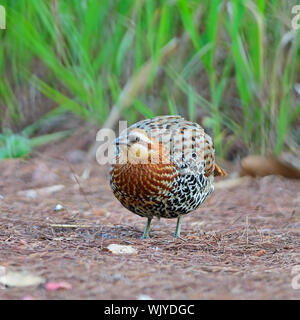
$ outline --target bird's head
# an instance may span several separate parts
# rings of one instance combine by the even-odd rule
[[[161,150],[160,143],[150,137],[144,129],[135,128],[117,138],[115,142],[118,150],[118,159],[120,163],[125,163],[135,164],[144,163],[142,164],[153,163],[157,158],[159,161],[160,148]]]

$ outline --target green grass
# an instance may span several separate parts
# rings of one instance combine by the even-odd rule
[[[70,111],[77,116],[97,125],[103,124],[109,115],[112,106],[116,105],[122,108],[122,116],[131,123],[142,117],[152,117],[158,114],[181,114],[193,121],[205,119],[204,123],[213,131],[217,154],[224,157],[231,143],[240,140],[251,152],[266,153],[278,153],[288,145],[288,139],[293,139],[292,132],[300,112],[300,100],[294,88],[295,84],[300,81],[300,31],[291,33],[291,8],[298,1],[254,0],[237,0],[233,1],[217,0],[168,0],[164,1],[150,0],[85,0],[52,1],[46,0],[0,1],[7,9],[7,31],[0,30],[0,70],[1,74],[0,89],[1,127],[7,127],[7,118],[11,124],[20,122],[23,116],[22,105],[15,94],[17,88],[26,85],[40,91],[54,102],[55,114]],[[166,57],[162,56],[164,47],[176,38],[180,45]],[[136,74],[139,82],[130,93],[130,97],[124,97],[126,85]],[[42,76],[38,76],[36,65],[42,65],[45,70]],[[150,62],[151,68],[150,72],[143,72]],[[122,99],[128,101],[123,106]]]
[[[19,134],[14,134],[10,129],[4,129],[0,136],[0,159],[19,158],[28,158],[35,147],[41,146],[48,143],[55,142],[60,139],[65,137],[71,133],[69,131],[59,132],[43,135],[36,137],[30,138],[27,134],[26,129]]]

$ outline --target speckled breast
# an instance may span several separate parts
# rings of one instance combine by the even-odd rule
[[[192,174],[180,174],[176,167],[168,165],[153,165],[149,164],[145,165],[140,164],[129,166],[115,165],[111,167],[110,176],[110,183],[113,193],[123,206],[134,213],[143,217],[151,217],[155,216],[165,218],[176,218],[180,215],[186,214],[198,208],[201,204],[213,190],[213,176],[208,178],[203,174],[196,175]]]

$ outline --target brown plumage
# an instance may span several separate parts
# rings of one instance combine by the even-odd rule
[[[110,184],[116,197],[124,207],[137,214],[149,218],[143,235],[146,239],[149,235],[150,224],[153,217],[178,218],[175,236],[179,238],[182,216],[196,209],[207,197],[213,190],[213,177],[226,175],[225,171],[215,164],[214,146],[211,138],[204,131],[200,125],[185,120],[179,116],[161,116],[141,121],[133,125],[123,132],[115,141],[116,155],[110,171]]]

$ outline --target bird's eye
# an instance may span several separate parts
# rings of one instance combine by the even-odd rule
[[[128,140],[129,140],[130,144],[131,143],[139,142],[140,141],[140,137],[136,136],[130,136]]]

